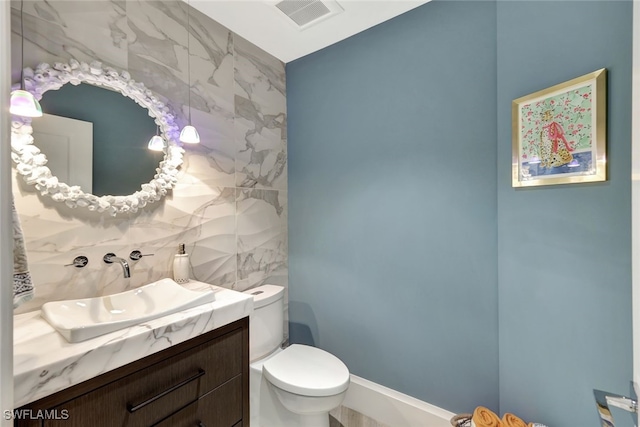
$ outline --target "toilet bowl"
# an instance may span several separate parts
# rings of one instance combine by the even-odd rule
[[[245,292],[254,295],[254,311],[250,320],[250,406],[252,427],[329,427],[329,411],[337,407],[342,403],[349,385],[349,371],[342,361],[335,356],[323,350],[310,346],[295,344],[283,349],[280,347],[284,336],[284,288],[273,285],[265,285]]]

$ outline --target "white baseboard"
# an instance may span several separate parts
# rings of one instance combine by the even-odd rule
[[[451,427],[450,420],[455,414],[420,400],[351,374],[351,383],[347,392],[343,405],[387,425],[395,427]]]

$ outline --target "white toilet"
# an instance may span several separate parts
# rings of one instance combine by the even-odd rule
[[[337,407],[342,403],[349,385],[349,372],[345,364],[336,357],[320,349],[310,346],[294,344],[284,349],[280,348],[284,338],[284,287],[271,285],[264,285],[245,292],[254,296],[254,312],[250,319],[250,407],[252,427],[329,427],[329,411]]]

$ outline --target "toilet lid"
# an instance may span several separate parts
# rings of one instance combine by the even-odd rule
[[[345,364],[339,359],[330,353],[314,347],[303,345],[293,344],[264,363],[263,368],[263,374],[273,385],[288,392],[305,396],[328,396],[338,394],[346,390],[349,384],[349,371]]]

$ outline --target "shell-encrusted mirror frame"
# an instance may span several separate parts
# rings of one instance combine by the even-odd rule
[[[12,159],[17,165],[17,170],[27,184],[32,185],[43,195],[49,195],[54,201],[61,202],[72,208],[80,207],[99,212],[106,212],[113,216],[122,213],[134,213],[147,204],[159,201],[175,186],[184,151],[179,144],[179,128],[170,109],[140,82],[134,81],[126,71],[118,72],[110,67],[105,67],[99,62],[88,63],[71,60],[67,63],[56,63],[52,66],[45,63],[39,64],[35,70],[24,68],[24,88],[40,100],[46,91],[58,89],[68,83],[75,85],[85,82],[97,86],[102,86],[120,92],[148,110],[149,116],[154,119],[167,143],[164,159],[160,162],[153,179],[148,183],[142,185],[140,190],[128,196],[97,196],[83,192],[79,186],[73,186],[60,182],[46,165],[48,159],[33,142],[31,119],[13,116],[11,130]]]

